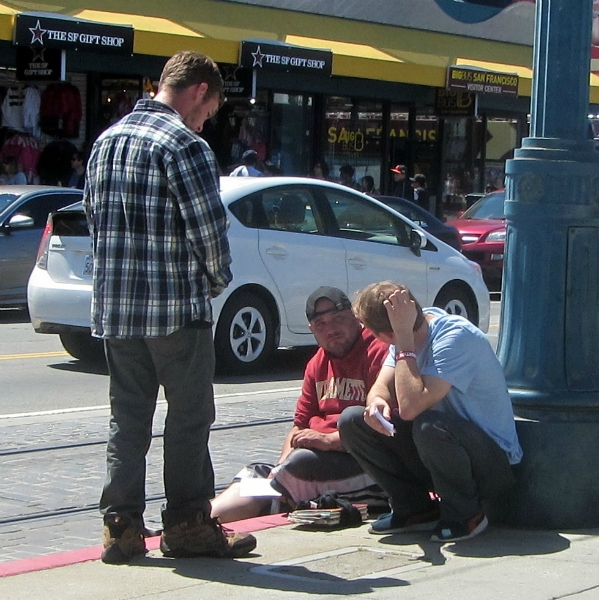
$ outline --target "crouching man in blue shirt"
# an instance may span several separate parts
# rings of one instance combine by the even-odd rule
[[[370,285],[358,295],[354,303],[354,311],[363,324],[381,340],[391,344],[389,355],[367,397],[366,408],[352,407],[343,412],[338,424],[343,445],[389,496],[392,512],[383,515],[372,524],[370,533],[384,534],[433,529],[431,541],[453,542],[470,538],[484,531],[488,524],[481,502],[504,493],[513,483],[512,465],[521,461],[522,451],[517,438],[512,408],[502,367],[484,334],[463,317],[451,315],[436,307],[422,309],[407,287],[388,281]]]

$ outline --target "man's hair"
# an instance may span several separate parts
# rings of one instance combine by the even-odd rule
[[[208,85],[207,97],[219,96],[222,103],[224,99],[223,90],[223,80],[217,65],[210,57],[191,51],[181,51],[174,55],[166,62],[160,78],[159,89],[169,88],[177,91],[181,91],[193,85],[204,83]]]
[[[364,326],[376,334],[381,333],[393,333],[393,332],[386,309],[383,303],[388,299],[391,294],[397,290],[407,290],[410,298],[416,304],[417,314],[413,328],[414,331],[420,328],[424,320],[424,315],[420,304],[406,286],[388,280],[372,284],[357,293],[353,305],[354,312]]]

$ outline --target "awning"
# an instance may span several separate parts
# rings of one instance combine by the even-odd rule
[[[128,12],[115,12],[116,2],[108,0],[94,2],[95,9],[88,9],[82,0],[64,0],[57,13],[105,23],[132,25],[135,30],[134,53],[168,57],[179,50],[188,49],[206,53],[218,62],[237,63],[241,41],[249,39],[270,40],[333,51],[332,75],[354,77],[444,88],[448,66],[469,65],[507,73],[518,73],[520,77],[519,95],[531,96],[532,47],[528,46],[496,42],[429,31],[418,30],[289,11],[209,0],[196,0],[192,3],[181,0],[132,0],[126,3]],[[13,16],[24,8],[23,4],[4,0],[0,7],[0,39],[12,40]],[[599,104],[599,77],[591,75],[591,102]],[[27,12],[51,10],[47,4],[26,3]]]

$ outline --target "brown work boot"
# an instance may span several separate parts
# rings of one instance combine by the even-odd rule
[[[103,562],[109,564],[123,564],[128,562],[133,556],[146,554],[147,550],[145,544],[143,528],[141,524],[135,524],[129,516],[120,516],[113,514],[107,514],[104,518],[103,543],[104,548],[101,557]]]
[[[178,558],[182,557],[209,556],[231,558],[236,558],[248,555],[256,546],[256,539],[252,534],[235,533],[222,527],[217,519],[198,513],[194,518],[165,528],[162,534],[160,548],[164,556]]]

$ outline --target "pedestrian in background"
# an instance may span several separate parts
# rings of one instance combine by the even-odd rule
[[[73,170],[70,178],[68,182],[68,187],[80,189],[84,189],[85,179],[85,171],[86,167],[84,154],[78,151],[74,153],[71,159],[71,165]]]
[[[4,173],[2,179],[0,179],[0,183],[7,185],[27,185],[27,178],[21,169],[16,157],[10,156],[2,160],[2,165]]]
[[[413,197],[415,202],[422,208],[428,211],[429,209],[429,194],[426,183],[426,177],[422,174],[416,174],[413,178],[409,178],[413,189]]]
[[[392,195],[395,196],[413,201],[414,199],[413,191],[411,183],[407,177],[407,170],[405,165],[397,165],[390,170],[393,174],[393,178]]]
[[[214,497],[214,474],[208,446],[210,428],[215,418],[213,391],[214,358],[211,299],[221,294],[231,280],[229,243],[226,236],[227,220],[219,193],[217,160],[206,142],[198,135],[205,121],[215,115],[223,101],[223,83],[217,65],[208,57],[188,51],[175,54],[164,66],[156,98],[139,100],[133,111],[100,135],[93,147],[88,165],[84,204],[92,236],[94,264],[92,307],[92,335],[104,339],[110,382],[111,417],[107,454],[107,476],[99,506],[104,516],[104,548],[101,559],[107,563],[125,563],[136,555],[144,554],[145,459],[152,437],[152,422],[160,384],[164,387],[168,408],[164,431],[164,484],[166,503],[162,511],[163,530],[160,548],[166,557],[203,555],[233,557],[248,554],[256,545],[254,536],[226,533],[211,515],[210,499]]]
[[[355,173],[354,167],[348,164],[342,165],[339,170],[340,178],[340,183],[353,189],[357,190],[361,189],[354,177]]]
[[[245,151],[242,156],[242,165],[239,166],[231,172],[230,176],[234,177],[241,176],[247,177],[248,176],[262,176],[265,174],[258,169],[258,155],[256,151],[250,149]]]
[[[361,180],[361,187],[363,192],[369,195],[375,195],[379,194],[379,190],[375,188],[374,178],[369,175],[364,175]]]

